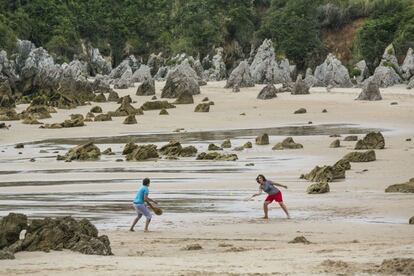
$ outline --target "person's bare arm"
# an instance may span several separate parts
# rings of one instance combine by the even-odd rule
[[[289,188],[285,185],[278,183],[272,182],[270,183],[274,186],[283,187],[283,188],[287,189]]]
[[[261,193],[262,195],[262,189],[258,189],[260,190],[256,193],[252,195],[252,198],[260,195]]]
[[[150,202],[148,203],[152,202],[156,204],[158,204],[158,202],[157,202],[152,199],[148,197],[148,194],[145,194],[144,197],[145,202]]]

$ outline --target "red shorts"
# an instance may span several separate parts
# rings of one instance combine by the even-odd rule
[[[276,201],[277,202],[283,202],[282,193],[280,191],[277,193],[272,195],[268,195],[266,199],[265,200],[265,201],[270,202]]]

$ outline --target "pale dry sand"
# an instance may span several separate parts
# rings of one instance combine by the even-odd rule
[[[155,179],[152,187],[162,199],[162,191],[211,190],[245,190],[247,195],[257,190],[253,180],[257,173],[262,172],[271,179],[287,184],[289,188],[283,195],[292,214],[293,220],[285,220],[279,208],[271,208],[269,221],[261,221],[261,200],[236,203],[253,210],[245,215],[217,214],[171,216],[167,213],[153,220],[153,233],[142,234],[140,224],[134,234],[126,231],[129,221],[120,220],[117,227],[100,231],[110,237],[115,257],[86,256],[71,252],[24,252],[16,254],[16,260],[0,261],[0,275],[32,274],[37,275],[89,275],[93,274],[116,275],[236,275],[260,273],[290,275],[331,274],[376,274],[377,267],[385,258],[400,257],[414,257],[414,226],[408,224],[408,218],[414,215],[414,196],[410,194],[385,194],[384,189],[389,185],[406,181],[414,176],[414,142],[406,142],[405,138],[414,138],[414,93],[401,87],[382,89],[384,100],[377,102],[354,101],[360,89],[334,89],[328,94],[324,88],[312,88],[312,95],[294,96],[284,93],[272,100],[262,101],[254,99],[262,86],[246,89],[236,94],[222,88],[225,82],[216,82],[201,88],[202,94],[195,97],[197,104],[207,95],[215,104],[209,113],[193,113],[194,105],[184,105],[169,110],[170,116],[159,116],[156,110],[137,117],[138,125],[122,125],[123,118],[114,118],[113,122],[87,123],[87,127],[55,130],[48,130],[11,121],[11,130],[0,132],[0,146],[60,137],[65,138],[111,136],[139,133],[169,132],[182,127],[188,131],[271,127],[297,125],[336,123],[355,124],[359,127],[385,128],[386,149],[376,151],[378,161],[367,163],[353,163],[344,181],[331,183],[331,193],[323,195],[308,195],[304,193],[309,182],[297,179],[300,174],[307,172],[316,165],[332,164],[353,149],[354,142],[342,142],[342,148],[330,149],[328,144],[335,139],[327,136],[294,136],[295,141],[303,144],[305,149],[276,152],[271,151],[271,146],[285,137],[271,137],[271,145],[254,147],[250,150],[237,153],[242,161],[228,166],[244,167],[243,162],[257,158],[286,157],[286,162],[263,164],[242,170],[236,174],[198,174],[197,183],[191,183],[192,174],[176,172],[166,174],[161,170],[174,167],[177,161],[134,163],[101,162],[69,163],[50,161],[0,163],[0,171],[27,171],[27,173],[4,174],[0,176],[0,195],[30,193],[97,192],[130,192],[132,198],[137,185],[133,180],[143,178],[144,174],[133,172],[77,172],[76,169],[123,168],[161,168],[149,176]],[[30,186],[1,186],[6,182],[117,179],[121,176],[129,181],[116,184],[81,184]],[[61,122],[72,113],[86,114],[91,106],[84,106],[74,110],[60,111],[44,122]],[[122,95],[130,94],[138,107],[151,97],[134,97],[136,88],[117,91]],[[303,235],[313,243],[309,245],[287,243],[294,238]],[[198,242],[204,249],[197,251],[184,251],[183,246]],[[0,155],[0,161],[16,156],[18,150],[9,150]],[[54,173],[40,172],[45,169],[74,169],[73,173]],[[115,110],[118,105],[114,103],[98,103],[106,111]],[[334,264],[326,266],[319,265],[327,259],[346,262],[348,265]],[[293,111],[304,106],[309,113],[294,116]],[[22,151],[22,157],[30,158],[30,145]],[[157,83],[157,97],[164,83]],[[179,179],[167,184],[169,178]],[[399,105],[389,105],[396,100]],[[191,160],[184,167],[191,167]],[[321,112],[325,107],[329,113]],[[166,178],[165,182],[156,180]],[[247,116],[240,116],[243,111]]]

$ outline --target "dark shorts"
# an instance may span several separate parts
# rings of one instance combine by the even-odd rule
[[[268,195],[265,200],[267,202],[272,202],[274,201],[279,202],[283,202],[282,194],[280,191],[277,193],[272,195]]]

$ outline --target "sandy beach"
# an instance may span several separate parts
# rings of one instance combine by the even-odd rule
[[[414,177],[414,142],[406,140],[414,137],[414,93],[402,85],[381,89],[383,101],[354,101],[361,89],[353,88],[311,88],[311,95],[293,95],[281,92],[272,100],[257,100],[257,96],[263,85],[243,89],[237,94],[225,88],[223,82],[208,82],[194,98],[196,105],[206,96],[215,103],[208,113],[194,113],[195,104],[181,105],[169,110],[169,116],[160,116],[158,109],[137,117],[138,125],[122,125],[123,117],[115,117],[110,122],[87,122],[85,127],[57,129],[40,129],[38,125],[27,125],[11,120],[9,130],[0,130],[0,217],[12,212],[26,213],[30,218],[68,215],[90,218],[101,233],[109,236],[114,256],[91,256],[69,251],[49,252],[18,252],[15,260],[0,260],[0,275],[193,275],[355,275],[390,274],[380,266],[385,258],[414,258],[414,226],[407,223],[414,214],[414,194],[383,192],[390,185],[405,182]],[[118,162],[126,141],[135,140],[158,145],[166,144],[171,136],[186,145],[193,145],[200,151],[206,151],[209,143],[221,144],[225,138],[231,138],[232,148],[251,140],[253,148],[238,152],[226,148],[224,152],[238,154],[238,161],[197,161],[193,158],[139,162]],[[361,138],[371,130],[381,131],[385,138],[385,149],[376,150],[376,162],[353,163],[344,180],[330,182],[330,193],[310,195],[305,190],[312,183],[298,177],[318,165],[331,165],[353,150],[355,142],[342,141],[345,136],[353,134]],[[139,222],[135,232],[127,232],[135,212],[130,204],[143,177],[151,177],[151,195],[160,202],[165,214],[153,218],[150,233],[143,233],[143,221]],[[270,208],[270,220],[261,220],[263,196],[247,202],[242,200],[257,191],[256,176],[260,173],[289,187],[283,191],[284,200],[291,213],[292,219],[285,219],[282,210],[273,203]],[[102,151],[110,146],[116,155],[102,157],[99,161],[77,162],[56,161],[56,155],[66,153],[73,145],[92,140]],[[86,114],[92,106],[100,105],[104,112],[115,110],[119,105],[113,101],[88,105],[69,110],[59,110],[43,123],[63,122],[71,114]],[[275,151],[271,147],[289,136],[302,145],[303,149]],[[117,91],[120,96],[131,95],[134,107],[139,107],[152,96],[135,96],[137,82],[136,87]],[[254,138],[265,130],[269,131],[270,145],[254,145]],[[333,134],[340,134],[341,148],[329,148]],[[289,244],[296,236],[304,236],[311,244]],[[156,82],[156,94],[159,99],[164,82]],[[201,244],[201,250],[185,250],[191,244]],[[306,114],[294,114],[295,109],[307,108]],[[14,149],[15,143],[25,143],[24,149]],[[24,110],[28,105],[18,105],[17,112]],[[185,131],[174,132],[179,127]]]

